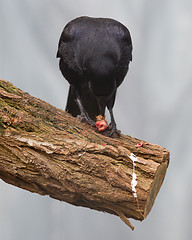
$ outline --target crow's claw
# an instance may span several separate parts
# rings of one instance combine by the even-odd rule
[[[77,118],[81,120],[79,121],[85,122],[93,126],[95,126],[96,122],[94,121],[89,117],[84,114],[80,114],[82,115],[78,115]]]
[[[121,135],[121,131],[119,130],[115,127],[116,128],[112,128],[110,133],[109,136],[112,137],[120,137]]]

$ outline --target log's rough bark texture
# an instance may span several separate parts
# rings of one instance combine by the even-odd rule
[[[96,131],[96,129],[80,121],[64,111],[60,110],[41,100],[35,98],[15,87],[10,83],[4,80],[0,80],[0,178],[6,182],[27,190],[43,195],[48,195],[53,198],[70,203],[77,206],[82,206],[101,211],[103,211],[120,216],[122,220],[126,222],[126,218],[133,218],[141,221],[146,218],[152,207],[164,179],[169,162],[169,153],[165,148],[128,136],[123,135],[119,138],[110,138],[102,135]]]

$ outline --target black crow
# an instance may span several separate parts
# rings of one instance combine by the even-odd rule
[[[60,59],[59,66],[62,73],[70,85],[66,110],[75,117],[78,116],[94,126],[96,125],[99,131],[103,131],[108,126],[104,118],[106,106],[108,108],[111,118],[111,122],[109,126],[110,130],[110,137],[116,132],[118,132],[113,114],[113,108],[115,100],[117,88],[122,82],[128,70],[129,64],[132,59],[132,43],[130,34],[127,28],[119,22],[113,19],[105,18],[79,17],[69,22],[65,27],[61,35],[59,42],[57,56]]]

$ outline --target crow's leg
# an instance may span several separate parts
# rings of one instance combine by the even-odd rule
[[[93,126],[95,126],[95,123],[89,116],[83,105],[83,101],[82,103],[80,92],[78,88],[74,87],[75,91],[76,98],[75,100],[79,108],[81,114],[77,116],[81,121],[85,120],[87,123]]]
[[[110,114],[111,120],[110,126],[111,128],[110,136],[112,136],[115,132],[119,137],[120,135],[120,130],[117,129],[116,124],[114,117],[112,108],[109,107],[108,109]]]
[[[120,136],[120,132],[121,131],[117,130],[116,124],[113,113],[113,108],[115,100],[116,94],[116,92],[115,92],[108,102],[107,107],[109,111],[111,119],[111,121],[110,125],[111,129],[110,136],[111,136],[115,133],[119,136]]]
[[[95,126],[96,122],[91,119],[86,111],[83,106],[82,101],[78,98],[77,97],[76,101],[80,110],[81,114],[76,117],[78,118],[82,121],[84,120],[91,125]]]

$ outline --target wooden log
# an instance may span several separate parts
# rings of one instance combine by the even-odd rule
[[[6,182],[27,190],[43,195],[48,195],[53,198],[78,206],[82,206],[97,210],[106,212],[120,216],[121,219],[133,229],[133,227],[127,218],[132,218],[141,221],[146,218],[152,207],[164,179],[169,162],[169,151],[159,146],[128,136],[123,135],[119,138],[110,138],[102,135],[93,127],[81,122],[67,113],[50,105],[42,100],[35,98],[15,87],[10,83],[4,80],[0,80],[0,178]]]

